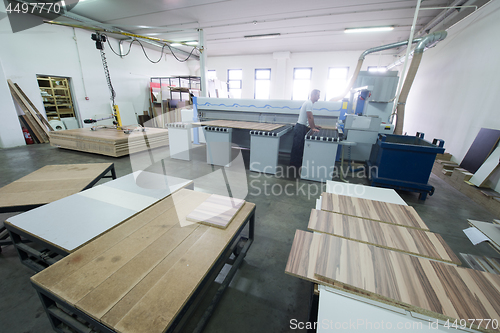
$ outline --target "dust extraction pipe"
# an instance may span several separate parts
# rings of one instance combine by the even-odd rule
[[[330,101],[337,101],[343,99],[352,88],[357,78],[366,55],[372,53],[381,51],[398,47],[404,46],[408,44],[408,40],[399,42],[389,44],[368,49],[363,52],[360,56],[355,70],[353,75],[350,80],[344,92],[337,96],[330,99]],[[413,40],[412,44],[413,43],[421,42],[424,38],[418,38]]]
[[[401,135],[403,130],[404,118],[405,106],[408,95],[416,74],[425,48],[431,46],[436,43],[445,39],[447,35],[447,31],[437,31],[422,38],[416,39],[419,40],[417,47],[415,48],[413,58],[410,66],[403,86],[397,103],[396,114],[397,119],[394,134]]]

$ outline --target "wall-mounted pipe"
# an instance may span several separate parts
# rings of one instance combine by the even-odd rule
[[[408,95],[412,84],[416,75],[424,50],[428,45],[431,45],[445,39],[447,35],[447,31],[437,31],[422,38],[422,39],[417,45],[414,51],[414,55],[406,78],[397,102],[396,113],[396,124],[394,134],[401,135],[403,130],[404,120],[405,107]]]
[[[375,47],[365,50],[360,56],[355,70],[353,75],[350,80],[345,90],[341,94],[330,99],[330,101],[335,101],[342,100],[352,88],[357,78],[366,55],[373,53],[382,51],[403,46],[408,44],[408,40],[404,41],[398,42]],[[412,43],[416,43],[421,42],[423,38],[417,38],[412,41]]]

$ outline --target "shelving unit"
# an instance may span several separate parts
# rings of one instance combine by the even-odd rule
[[[48,120],[62,120],[60,118],[75,117],[75,113],[68,80],[68,78],[42,76],[38,76],[37,80],[39,86]]]
[[[190,93],[198,97],[201,86],[201,81],[200,77],[194,76],[174,76],[172,77],[153,77],[150,79],[151,99],[151,106],[152,114],[149,116],[158,120],[156,117],[160,116],[159,123],[156,124],[157,127],[164,127],[164,124],[177,121],[180,121],[179,117],[169,114],[168,111],[178,108],[177,103],[191,100],[190,99]]]

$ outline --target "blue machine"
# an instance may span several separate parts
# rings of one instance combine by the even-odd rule
[[[433,143],[423,140],[424,134],[418,132],[416,136],[409,136],[386,134],[380,134],[374,146],[368,163],[370,172],[369,176],[372,186],[376,186],[411,191],[420,193],[419,199],[425,200],[428,193],[431,196],[434,192],[434,187],[428,184],[429,177],[437,154],[446,151],[443,147],[444,141],[440,139],[434,139]]]

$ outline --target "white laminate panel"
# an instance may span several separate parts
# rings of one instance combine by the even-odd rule
[[[402,205],[407,205],[405,201],[401,198],[395,190],[377,187],[368,186],[359,184],[354,184],[341,182],[331,181],[327,181],[326,190],[327,193],[332,193],[340,195],[355,197],[365,199],[390,203]]]

